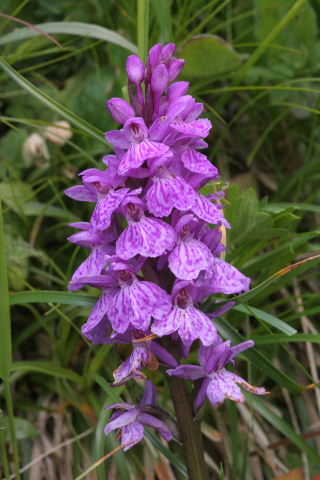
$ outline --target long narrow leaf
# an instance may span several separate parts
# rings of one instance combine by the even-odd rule
[[[37,87],[35,86],[8,64],[5,60],[0,58],[0,67],[19,85],[40,101],[50,109],[75,125],[88,134],[106,145],[103,132],[69,110],[51,98]]]
[[[274,327],[289,336],[294,334],[298,331],[287,324],[283,321],[276,317],[255,307],[243,304],[241,305],[234,306],[234,310],[251,315],[253,315],[257,318]]]
[[[114,31],[98,25],[82,22],[47,22],[49,23],[38,24],[34,26],[46,33],[51,34],[77,35],[89,38],[94,38],[118,45],[134,53],[137,53],[137,47],[122,36]],[[30,28],[18,28],[0,38],[0,45],[6,44],[12,42],[19,41],[39,35],[40,33]]]
[[[79,375],[73,371],[68,369],[57,366],[49,362],[41,361],[23,361],[21,362],[13,362],[11,367],[11,371],[14,372],[39,373],[51,376],[69,380],[81,385],[83,384],[83,378]]]
[[[55,291],[45,291],[27,291],[12,293],[10,296],[10,305],[20,305],[32,303],[54,303],[68,305],[86,306],[90,307],[94,305],[97,301],[97,297],[92,295],[81,294],[69,292]]]

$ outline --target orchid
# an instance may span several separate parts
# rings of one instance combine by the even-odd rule
[[[72,235],[68,240],[91,250],[89,257],[74,273],[69,288],[73,290],[89,285],[100,289],[101,294],[81,332],[95,344],[132,344],[131,354],[114,372],[114,386],[122,385],[133,379],[140,381],[148,378],[148,370],[156,370],[160,363],[167,369],[167,378],[178,377],[193,380],[203,380],[195,402],[195,409],[201,408],[207,396],[214,406],[219,406],[226,398],[240,403],[245,400],[240,386],[260,396],[266,393],[265,388],[253,387],[240,377],[226,369],[226,364],[233,361],[235,356],[253,345],[251,340],[232,347],[229,340],[222,342],[213,319],[233,307],[233,302],[219,304],[216,298],[216,313],[205,313],[202,307],[204,300],[215,294],[238,294],[249,290],[250,279],[220,257],[226,249],[222,242],[222,229],[231,228],[223,213],[223,190],[205,194],[202,188],[210,181],[213,186],[219,177],[218,169],[201,150],[207,147],[206,139],[213,127],[209,119],[200,117],[204,106],[188,94],[188,82],[174,81],[183,68],[184,61],[174,57],[175,44],[156,44],[151,50],[145,66],[137,55],[128,56],[127,65],[129,102],[118,97],[107,101],[107,107],[115,121],[121,124],[121,129],[107,132],[105,136],[108,142],[114,146],[114,155],[109,155],[103,159],[108,169],[91,168],[80,174],[83,184],[66,190],[67,195],[76,200],[96,203],[90,221],[71,224],[82,231]],[[152,426],[167,442],[174,437],[164,419],[156,418],[160,410],[155,409],[156,390],[151,381],[147,380],[144,396],[139,406],[129,403],[118,403],[107,408],[117,408],[105,430],[106,435],[115,430],[121,431],[121,441],[126,451],[143,439],[145,426]],[[199,355],[200,365],[179,365],[181,358],[186,357],[197,340],[200,344]]]

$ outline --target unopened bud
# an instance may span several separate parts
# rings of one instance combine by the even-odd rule
[[[189,87],[189,82],[184,81],[180,81],[172,84],[168,89],[167,97],[170,102],[176,98],[186,95],[187,92]]]
[[[71,130],[71,125],[66,121],[62,120],[60,121],[54,122],[54,124],[45,128],[44,132],[44,136],[51,141],[61,146],[63,146],[71,137],[72,139],[73,134]]]
[[[166,66],[164,64],[160,64],[153,70],[151,80],[151,87],[152,91],[161,95],[167,88],[169,80],[168,70]]]
[[[160,43],[155,45],[150,49],[148,58],[148,62],[152,68],[160,64],[162,60],[162,46]]]
[[[176,46],[174,43],[170,43],[166,45],[165,45],[162,50],[162,58],[164,63],[166,63],[171,59],[175,52]]]
[[[185,61],[181,59],[176,59],[171,61],[168,67],[169,78],[169,82],[171,82],[175,80],[179,75],[184,67]]]
[[[48,161],[50,157],[46,142],[42,136],[37,133],[33,133],[26,139],[23,145],[22,149],[22,153],[24,161],[27,167],[31,166],[35,160],[40,160],[39,166],[44,168],[48,166]]]
[[[112,99],[108,101],[106,105],[110,112],[113,118],[117,123],[124,124],[128,119],[133,117],[135,116],[135,112],[133,108],[128,102],[121,98],[112,98]]]
[[[140,84],[144,81],[145,68],[144,64],[140,58],[136,55],[130,55],[127,60],[126,65],[127,74],[130,82],[134,83],[135,84]]]

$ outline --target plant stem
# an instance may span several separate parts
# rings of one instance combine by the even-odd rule
[[[194,421],[194,414],[188,393],[183,379],[176,377],[169,377],[168,382],[177,419],[179,431],[185,454],[186,462],[189,476],[189,480],[209,480],[209,476],[204,457],[204,450],[201,432],[199,424]]]
[[[7,268],[7,264],[5,248],[5,242],[2,212],[2,204],[0,200],[0,314],[1,324],[0,347],[0,377],[3,381],[9,429],[12,444],[14,461],[15,467],[16,479],[20,480],[18,443],[16,439],[13,406],[13,401],[11,393],[10,380],[10,374],[12,358],[11,322],[10,318],[9,299]]]
[[[149,20],[149,0],[137,0],[137,32],[138,54],[144,63],[147,59],[148,47]]]

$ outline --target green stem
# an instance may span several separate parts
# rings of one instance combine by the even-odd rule
[[[209,476],[204,457],[204,450],[201,431],[198,423],[194,419],[194,414],[190,400],[190,396],[187,391],[184,380],[178,377],[169,377],[168,380],[170,391],[178,423],[179,431],[185,454],[186,463],[188,468],[189,480],[209,480]]]
[[[8,457],[5,443],[4,432],[5,431],[0,431],[0,451],[1,457],[3,464],[3,472],[6,479],[7,480],[11,479],[10,478],[10,475]],[[2,427],[1,425],[0,428]]]
[[[20,480],[21,478],[19,470],[19,456],[17,438],[16,439],[13,406],[13,402],[10,385],[10,374],[12,359],[11,318],[10,320],[9,297],[7,269],[7,264],[5,248],[5,242],[2,211],[2,204],[0,200],[0,314],[1,324],[0,347],[0,376],[3,380],[4,390],[10,435],[12,444],[14,461],[15,467],[16,479]]]
[[[137,32],[138,54],[144,63],[147,59],[148,47],[149,20],[149,0],[137,0]]]

